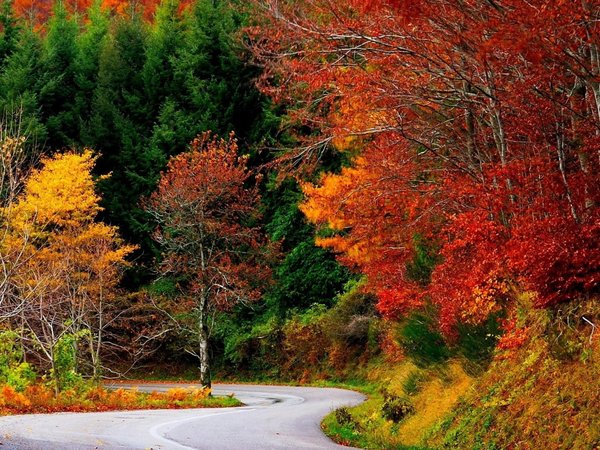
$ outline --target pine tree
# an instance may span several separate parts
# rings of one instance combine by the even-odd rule
[[[54,11],[49,23],[42,57],[41,72],[37,74],[39,86],[39,99],[42,117],[44,121],[48,132],[47,143],[51,148],[62,148],[73,145],[73,139],[77,134],[77,122],[75,118],[74,101],[76,95],[75,72],[75,60],[77,52],[76,43],[76,38],[78,34],[78,24],[74,18],[70,17],[62,1],[58,1],[54,6]]]
[[[41,69],[40,61],[42,54],[42,42],[39,35],[30,28],[25,27],[20,32],[13,51],[6,59],[0,75],[0,113],[4,115],[19,115],[22,134],[30,137],[29,143],[44,142],[46,135],[46,129],[41,119],[36,81]]]
[[[2,68],[5,61],[15,49],[17,44],[18,38],[19,28],[12,6],[12,0],[3,0],[0,4],[0,68]]]
[[[77,36],[77,53],[75,61],[75,75],[76,93],[74,110],[76,120],[78,124],[78,134],[77,138],[80,143],[86,142],[86,132],[92,113],[92,103],[97,84],[100,61],[100,54],[108,33],[110,21],[108,14],[102,7],[102,0],[96,0],[87,12],[87,21],[84,31]]]

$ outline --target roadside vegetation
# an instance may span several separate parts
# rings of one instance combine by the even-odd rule
[[[473,363],[462,358],[452,358],[428,367],[418,366],[411,358],[398,362],[373,362],[366,367],[363,374],[370,400],[357,407],[335,411],[323,420],[323,430],[337,442],[364,448],[431,449],[458,448],[503,449],[518,441],[523,442],[523,448],[539,448],[551,441],[556,448],[594,449],[600,439],[597,406],[600,394],[597,381],[600,374],[600,365],[597,360],[598,340],[594,338],[594,330],[581,317],[598,317],[600,310],[597,300],[584,303],[577,309],[554,314],[532,308],[529,295],[520,295],[517,328],[500,339],[486,369],[473,371]]]
[[[183,385],[163,392],[144,393],[136,389],[108,388],[94,380],[84,379],[76,369],[76,359],[72,343],[66,335],[60,340],[56,350],[54,369],[49,373],[40,377],[32,366],[24,360],[24,355],[18,345],[18,336],[13,332],[0,332],[0,415],[32,413],[45,413],[65,411],[77,412],[146,409],[163,409],[221,407],[229,407],[242,405],[239,401],[232,397],[211,397],[211,389],[207,387],[201,388]]]
[[[36,383],[18,391],[10,385],[0,386],[0,415],[39,413],[70,412],[95,412],[117,410],[163,409],[200,408],[217,408],[241,406],[240,402],[232,397],[218,397],[210,396],[210,389],[189,387],[173,388],[163,392],[146,393],[131,389],[107,389],[100,385],[88,383],[82,383],[55,394],[53,390],[43,383]]]

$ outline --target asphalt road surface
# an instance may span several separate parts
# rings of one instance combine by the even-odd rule
[[[145,449],[162,450],[184,450],[197,449],[220,450],[319,449],[345,449],[331,441],[320,431],[320,421],[327,413],[341,406],[355,405],[365,400],[361,394],[341,389],[253,385],[213,385],[213,394],[218,395],[233,394],[246,405],[242,407],[201,409],[124,411],[93,413],[58,413],[0,417],[0,450],[26,449],[37,450]],[[162,384],[158,385],[144,385],[144,390],[165,390],[174,386]]]

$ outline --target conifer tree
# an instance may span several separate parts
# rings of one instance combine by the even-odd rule
[[[44,120],[48,132],[47,143],[50,148],[64,148],[73,144],[73,139],[76,135],[77,124],[74,115],[74,102],[76,90],[75,79],[76,38],[78,34],[78,26],[74,18],[70,17],[63,2],[59,0],[54,6],[53,15],[49,21],[42,59],[41,72],[36,75],[39,85],[39,99],[42,119]]]

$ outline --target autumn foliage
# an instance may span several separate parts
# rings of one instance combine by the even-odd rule
[[[352,163],[337,173],[326,173],[316,185],[306,184],[303,210],[311,221],[336,233],[320,239],[319,244],[336,250],[343,262],[368,276],[369,287],[379,295],[379,311],[391,319],[431,301],[439,307],[442,328],[450,333],[456,321],[479,322],[510,301],[510,287],[519,286],[537,292],[535,304],[540,307],[571,301],[598,292],[600,277],[599,151],[600,104],[599,9],[595,2],[533,1],[369,1],[333,2],[325,0],[281,1],[258,1],[265,14],[249,32],[254,39],[256,56],[267,66],[262,83],[264,91],[290,108],[289,125],[302,125],[296,137],[303,143],[283,161],[312,165],[329,146],[347,154]],[[410,269],[418,257],[423,239],[438,256],[430,273],[416,278]]]
[[[101,385],[83,385],[76,388],[61,392],[57,395],[44,384],[34,384],[21,391],[16,390],[9,385],[0,386],[0,414],[46,413],[64,411],[81,412],[119,410],[196,408],[222,406],[226,402],[210,397],[210,389],[181,385],[183,386],[169,389],[163,392],[157,391],[148,393],[142,392],[137,389],[126,389],[122,388],[110,389]],[[231,406],[235,405],[235,401],[231,401]]]
[[[91,0],[67,0],[62,3],[67,11],[71,14],[81,17],[85,17],[89,9],[96,4],[100,5],[101,9],[115,15],[128,17],[141,16],[148,21],[152,21],[157,7],[160,2],[156,0],[101,0],[98,2]],[[26,20],[38,28],[43,29],[46,23],[52,16],[53,12],[54,2],[50,0],[15,0],[13,4],[14,11],[17,16]],[[177,5],[181,12],[190,5],[191,1],[184,0],[180,2],[173,0],[168,0]]]
[[[76,349],[78,340],[86,340],[85,354],[73,355],[89,363],[93,376],[98,377],[101,366],[100,356],[107,342],[106,330],[110,315],[108,311],[115,297],[123,268],[127,265],[126,258],[134,248],[121,240],[115,227],[96,221],[97,214],[101,211],[91,170],[96,160],[89,149],[81,153],[70,152],[43,159],[40,167],[25,180],[22,192],[9,204],[0,210],[3,234],[0,243],[0,255],[4,268],[3,288],[12,296],[3,295],[0,302],[3,310],[4,327],[19,331],[22,346],[29,355],[35,355],[43,369],[49,369],[58,390],[71,375],[71,366],[77,365],[70,355],[61,351],[61,347]],[[61,368],[61,354],[66,356],[69,367]]]
[[[201,367],[201,383],[210,386],[208,342],[210,314],[216,310],[229,310],[237,303],[250,303],[259,299],[271,274],[265,258],[266,241],[256,223],[257,216],[258,190],[253,181],[253,173],[247,167],[247,156],[238,156],[238,147],[233,135],[226,140],[205,133],[193,141],[188,151],[172,158],[160,180],[156,191],[151,197],[147,208],[158,224],[154,238],[161,248],[163,256],[158,266],[161,276],[174,278],[178,287],[178,294],[186,309],[191,315],[190,333],[196,337],[197,347],[187,351],[198,356]]]

